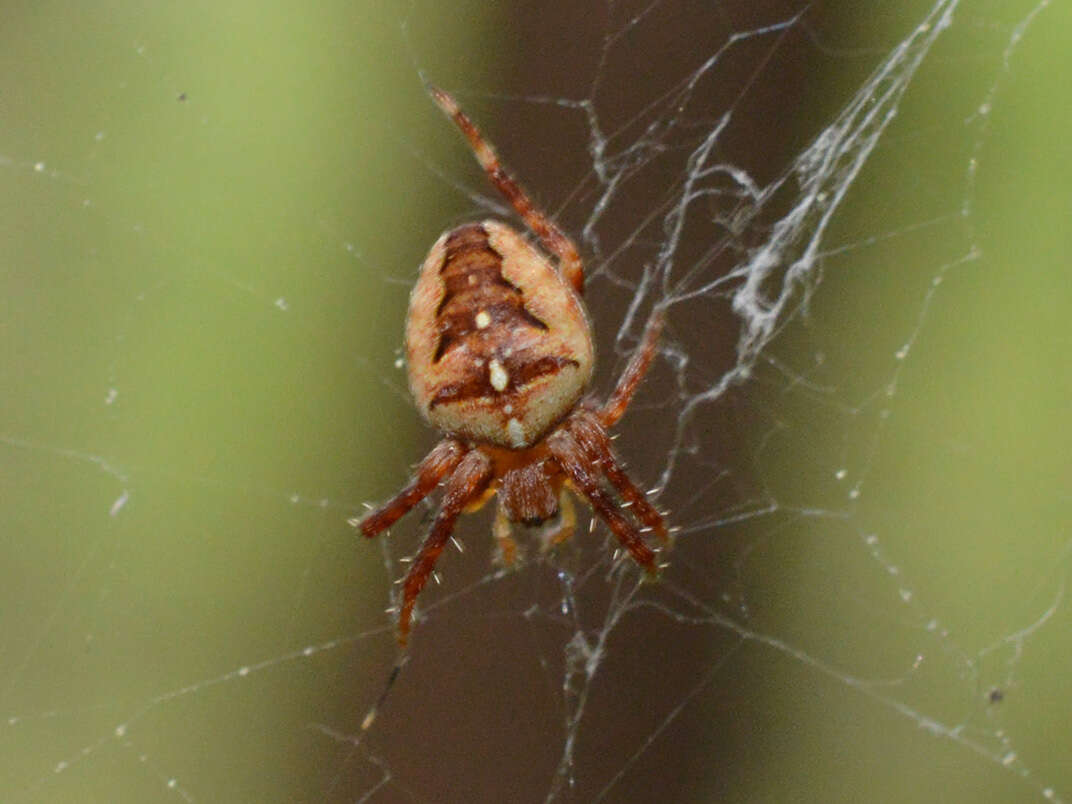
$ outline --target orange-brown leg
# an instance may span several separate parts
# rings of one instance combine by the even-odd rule
[[[397,636],[400,646],[404,648],[407,642],[416,599],[433,571],[437,560],[450,537],[457,519],[467,505],[482,494],[492,476],[492,461],[480,450],[474,450],[467,453],[461,460],[447,482],[442,502],[431,529],[421,549],[412,563],[403,583],[403,598],[399,613]]]
[[[622,418],[637,388],[644,377],[655,355],[658,339],[664,323],[663,310],[655,309],[649,318],[641,341],[620,378],[614,391],[600,411],[600,418],[605,428],[611,427]]]
[[[591,412],[579,410],[570,417],[566,425],[584,451],[588,461],[598,467],[619,494],[636,518],[646,529],[654,533],[664,544],[668,542],[668,531],[662,516],[651,504],[642,490],[635,485],[614,456],[610,441],[598,418]]]
[[[578,294],[583,293],[583,272],[581,260],[576,246],[565,234],[538,209],[527,194],[502,166],[493,148],[472,122],[459,108],[452,96],[439,88],[429,85],[428,89],[434,101],[447,116],[451,118],[467,138],[476,158],[485,171],[489,179],[510,203],[527,225],[540,239],[546,249],[557,257],[560,271]]]
[[[351,524],[358,526],[366,537],[373,537],[388,528],[408,512],[436,488],[439,482],[457,466],[466,452],[466,448],[458,441],[451,439],[445,439],[435,446],[421,462],[412,480],[394,497],[379,508],[372,511],[360,520],[354,519],[350,520]]]
[[[662,543],[667,544],[669,540],[667,527],[661,513],[651,505],[643,491],[636,487],[634,483],[615,461],[611,454],[603,465],[604,474],[621,496],[624,501],[629,504],[633,514],[646,530],[650,529]]]
[[[655,554],[645,543],[637,528],[623,515],[617,503],[603,488],[597,469],[588,459],[583,448],[567,429],[561,428],[548,437],[547,442],[552,454],[577,491],[585,497],[594,510],[607,524],[623,546],[629,551],[635,561],[651,575],[657,574],[658,568],[655,562]]]

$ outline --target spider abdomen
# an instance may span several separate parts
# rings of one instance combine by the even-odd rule
[[[406,335],[410,387],[421,413],[440,430],[465,439],[518,449],[532,445],[573,408],[591,377],[595,357],[586,313],[578,296],[562,278],[550,260],[508,226],[496,221],[484,221],[445,232],[432,247],[411,296]]]

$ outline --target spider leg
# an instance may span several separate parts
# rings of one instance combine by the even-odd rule
[[[459,441],[452,439],[444,439],[435,446],[422,461],[413,478],[396,496],[368,514],[360,521],[359,525],[363,534],[368,537],[373,537],[390,527],[436,488],[441,479],[454,470],[465,455],[466,449]],[[354,520],[351,520],[352,524],[359,524]]]
[[[658,571],[654,553],[645,543],[638,530],[622,513],[616,502],[603,488],[599,477],[587,458],[584,449],[567,429],[561,427],[548,437],[547,442],[552,454],[574,486],[587,500],[593,509],[607,524],[623,546],[629,551],[635,561],[653,577]]]
[[[644,492],[636,486],[618,462],[612,450],[610,440],[596,416],[590,412],[578,410],[568,421],[567,426],[585,452],[590,463],[599,467],[605,476],[644,528],[654,533],[663,544],[668,543],[668,531],[662,516],[648,500]]]
[[[447,116],[451,118],[466,137],[475,156],[490,180],[514,208],[525,223],[540,239],[545,248],[557,257],[560,271],[578,294],[583,293],[583,272],[581,260],[575,244],[537,208],[527,194],[503,168],[493,148],[472,122],[459,108],[452,96],[437,87],[428,84],[428,89],[434,101]]]
[[[461,460],[447,482],[442,502],[431,529],[421,549],[412,563],[403,583],[403,597],[398,619],[397,636],[400,646],[404,648],[408,639],[413,611],[417,597],[433,571],[437,560],[450,537],[458,517],[470,502],[481,495],[492,476],[492,461],[480,450],[474,450],[467,453]]]
[[[642,338],[620,378],[614,391],[599,413],[603,426],[609,428],[622,418],[637,388],[648,370],[656,352],[656,347],[664,322],[664,316],[661,309],[655,309],[649,318]]]
[[[624,501],[630,505],[633,513],[646,530],[650,529],[663,544],[669,544],[669,538],[666,524],[658,510],[653,507],[642,490],[637,487],[615,460],[612,454],[604,461],[603,468],[604,474],[621,496]]]
[[[518,546],[512,535],[511,525],[501,503],[497,507],[492,529],[493,535],[496,541],[497,547],[494,561],[496,565],[508,568],[512,568],[516,564],[518,553]]]

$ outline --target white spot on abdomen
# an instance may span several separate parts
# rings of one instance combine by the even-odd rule
[[[509,418],[507,425],[508,433],[513,447],[519,449],[527,446],[524,432],[520,423],[517,418]]]
[[[489,370],[489,379],[492,386],[496,391],[501,392],[507,387],[510,378],[502,365],[498,360],[493,358],[489,362],[488,366]]]

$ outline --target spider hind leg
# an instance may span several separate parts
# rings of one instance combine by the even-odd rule
[[[468,117],[460,109],[451,95],[435,86],[427,85],[428,90],[437,106],[452,119],[468,140],[472,151],[490,181],[509,202],[526,224],[539,238],[544,247],[557,258],[559,271],[579,296],[583,291],[584,280],[582,262],[576,246],[535,204],[525,191],[502,166],[494,149]]]
[[[618,422],[626,412],[634,394],[647,372],[656,353],[658,342],[665,320],[662,309],[656,309],[650,315],[640,342],[635,350],[610,397],[600,410],[599,415],[604,428],[609,428]]]

